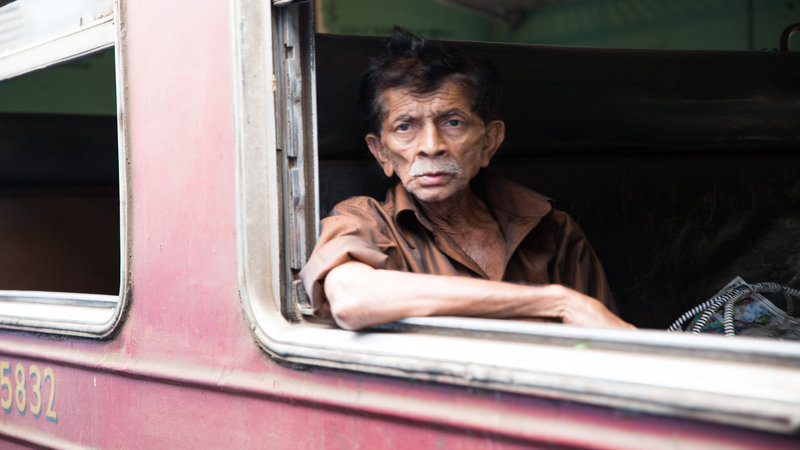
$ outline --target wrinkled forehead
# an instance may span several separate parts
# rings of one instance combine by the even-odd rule
[[[430,116],[436,116],[455,109],[467,114],[475,114],[466,88],[460,83],[448,79],[438,89],[428,92],[419,92],[407,87],[395,87],[386,89],[380,94],[382,123],[400,116],[407,116],[419,118]]]

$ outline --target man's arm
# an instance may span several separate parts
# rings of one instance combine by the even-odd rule
[[[616,316],[596,300],[560,285],[531,286],[473,278],[420,274],[389,270],[378,270],[357,261],[349,261],[332,269],[325,278],[324,289],[334,318],[340,327],[353,330],[414,316],[468,316],[494,318],[557,318],[568,324],[607,328],[635,328]]]

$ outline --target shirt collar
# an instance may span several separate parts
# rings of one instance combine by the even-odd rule
[[[538,224],[553,208],[551,199],[511,181],[491,175],[482,170],[471,184],[473,190],[487,205],[494,215],[509,244],[516,248],[519,240]],[[390,191],[387,197],[387,204],[394,203],[393,214],[396,222],[405,216],[413,216],[417,222],[430,231],[434,231],[434,225],[423,212],[417,200],[407,191],[398,180]]]
[[[523,240],[553,208],[548,198],[513,182],[481,173],[471,183],[472,191],[484,200],[496,219],[505,239],[505,268]],[[479,275],[486,277],[482,269],[458,246],[450,245],[451,241],[439,235],[434,225],[424,213],[417,200],[397,181],[393,188],[388,191],[385,207],[392,212],[395,223],[399,225],[405,220],[412,220],[428,230],[435,238],[436,245],[447,255],[463,264]],[[410,243],[414,241],[406,236],[406,240]]]
[[[434,232],[434,225],[427,217],[415,197],[405,189],[398,178],[392,188],[388,191],[385,203],[392,212],[395,222],[399,224],[401,220],[405,220],[405,217],[414,218],[416,222],[420,224],[429,231]]]

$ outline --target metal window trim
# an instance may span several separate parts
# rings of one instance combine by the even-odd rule
[[[86,56],[114,47],[117,36],[117,28],[113,14],[57,37],[0,55],[0,81],[18,76],[30,72],[66,62]]]
[[[569,326],[466,318],[411,318],[363,332],[344,331],[329,323],[283,313],[289,298],[281,236],[284,220],[280,206],[286,200],[278,190],[280,175],[275,131],[276,97],[272,84],[273,64],[270,41],[272,35],[270,6],[256,0],[231,0],[234,96],[234,124],[236,132],[237,250],[240,300],[256,342],[272,357],[290,364],[318,366],[532,395],[782,433],[796,433],[800,427],[800,384],[795,382],[800,371],[800,344],[749,339],[677,334],[648,330],[629,331],[589,329]]]
[[[129,267],[130,267],[129,198],[128,136],[126,128],[126,92],[123,31],[124,25],[124,0],[115,0],[113,14],[67,37],[62,37],[12,55],[20,55],[23,63],[17,64],[17,70],[3,71],[0,76],[10,73],[18,75],[80,57],[109,48],[115,48],[116,95],[118,126],[120,253],[120,288],[118,295],[104,295],[77,293],[18,291],[0,290],[0,328],[94,338],[106,338],[114,333],[123,319],[131,294]],[[100,318],[93,320],[81,320],[78,313],[87,309],[97,311]],[[53,317],[52,309],[55,304],[69,319]],[[14,314],[3,315],[3,311],[9,311],[12,304],[16,307]],[[0,68],[5,66],[8,56],[0,58]],[[24,305],[24,311],[19,312],[19,305]],[[74,38],[82,33],[91,33]]]

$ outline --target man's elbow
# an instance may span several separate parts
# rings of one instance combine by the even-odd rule
[[[366,297],[363,291],[363,287],[350,271],[333,269],[326,278],[324,285],[325,293],[331,308],[331,314],[337,325],[348,330],[356,330],[371,325],[366,319],[365,314],[365,309],[362,299]]]
[[[353,331],[358,330],[367,326],[359,317],[359,312],[355,310],[355,308],[350,307],[332,306],[331,310],[333,319],[338,326],[346,330],[351,330]]]
[[[369,316],[364,305],[359,302],[356,295],[350,294],[336,300],[329,300],[331,307],[331,315],[338,326],[347,330],[358,330],[376,324],[375,320]]]

